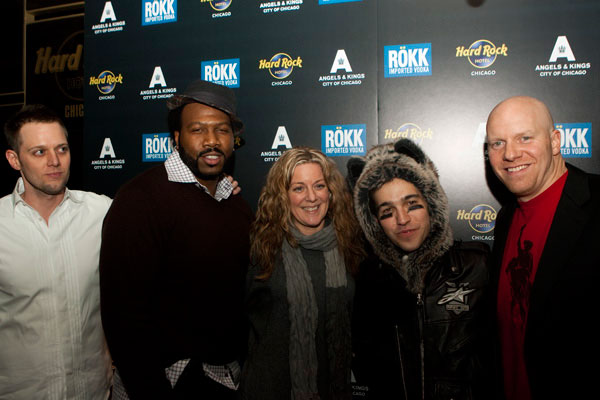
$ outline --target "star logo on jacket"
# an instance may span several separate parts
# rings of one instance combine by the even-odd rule
[[[468,289],[469,283],[456,283],[446,281],[447,289],[447,293],[440,298],[437,303],[439,305],[445,305],[447,311],[452,311],[457,315],[463,312],[471,310],[468,304],[468,295],[474,292],[477,289]]]

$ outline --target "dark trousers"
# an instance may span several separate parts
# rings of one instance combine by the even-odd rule
[[[174,388],[175,399],[180,400],[238,400],[238,395],[237,391],[232,390],[206,376],[203,369],[201,362],[195,362],[191,360],[186,367],[182,374],[179,378]]]

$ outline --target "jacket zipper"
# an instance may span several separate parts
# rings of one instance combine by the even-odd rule
[[[420,350],[421,374],[421,399],[425,400],[425,371],[424,358],[425,354],[424,347],[424,305],[422,292],[417,295],[417,315],[419,328]]]
[[[401,376],[404,394],[404,399],[408,399],[406,380],[405,381],[404,365],[401,348],[398,325],[394,325],[395,329],[396,341],[400,366]]]

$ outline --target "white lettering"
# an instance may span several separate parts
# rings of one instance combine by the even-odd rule
[[[549,60],[549,62],[556,62],[558,58],[567,58],[568,61],[575,61],[575,57],[570,46],[566,36],[558,36]]]
[[[160,66],[156,66],[153,72],[152,78],[149,85],[149,88],[152,88],[159,84],[160,84],[161,87],[166,87],[167,85],[163,75],[162,70]]]
[[[101,151],[99,158],[104,158],[108,155],[112,158],[116,158],[113,146],[110,138],[105,138]]]
[[[292,147],[292,146],[288,135],[285,126],[279,126],[277,131],[271,148],[274,150],[283,145],[287,149],[293,148]]]
[[[337,73],[338,70],[342,69],[346,72],[352,72],[352,69],[347,56],[344,49],[339,49],[336,54],[335,58],[330,71],[331,74],[336,73]]]
[[[99,23],[103,23],[108,19],[112,21],[116,21],[116,17],[111,1],[107,1],[105,4],[102,15]]]

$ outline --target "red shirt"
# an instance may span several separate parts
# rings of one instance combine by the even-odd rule
[[[500,274],[497,303],[497,313],[502,353],[505,394],[507,400],[527,400],[531,399],[530,391],[523,351],[526,324],[529,307],[529,297],[539,262],[568,173],[566,171],[561,177],[542,193],[527,202],[520,202],[513,216],[505,247]]]

